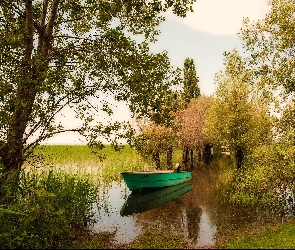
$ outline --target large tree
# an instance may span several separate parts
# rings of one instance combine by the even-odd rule
[[[271,8],[269,12],[264,19],[254,22],[247,18],[244,21],[240,35],[242,39],[244,47],[249,55],[249,59],[250,65],[259,78],[260,87],[264,89],[266,88],[270,90],[278,90],[278,87],[282,86],[286,94],[294,93],[295,87],[294,72],[295,62],[294,58],[295,54],[295,34],[293,28],[295,24],[294,16],[295,12],[295,2],[292,0],[269,0],[269,4]]]
[[[249,19],[245,19],[240,33],[244,46],[247,51],[249,65],[255,74],[257,87],[261,93],[266,94],[273,100],[282,105],[275,105],[273,110],[278,111],[283,110],[278,117],[283,117],[280,121],[279,132],[288,142],[295,143],[294,136],[291,136],[295,128],[294,115],[292,121],[292,115],[294,108],[295,76],[294,70],[295,66],[295,33],[294,31],[295,21],[294,17],[295,13],[295,2],[292,0],[269,0],[270,12],[261,20],[254,22]]]
[[[257,96],[251,85],[253,73],[247,69],[244,61],[236,49],[229,53],[225,53],[225,69],[218,72],[215,79],[216,83],[218,84],[212,106],[208,110],[206,116],[204,133],[217,145],[224,145],[228,147],[236,163],[237,168],[240,169],[244,158],[256,146],[268,143],[272,140],[272,120],[268,108]]]
[[[155,36],[160,32],[156,29],[160,22],[164,20],[162,13],[171,8],[174,14],[184,17],[191,7],[194,0],[183,0],[179,1],[139,0],[114,1],[100,0],[95,1],[51,0],[1,0],[0,5],[0,105],[0,160],[5,179],[9,176],[17,177],[21,166],[33,148],[42,141],[66,130],[62,125],[55,122],[56,116],[67,107],[73,108],[78,116],[83,122],[81,126],[69,129],[78,132],[86,137],[91,145],[95,145],[97,136],[104,135],[108,137],[111,131],[120,129],[120,125],[116,123],[105,126],[97,121],[92,112],[100,112],[104,111],[111,115],[112,110],[104,99],[105,95],[112,95],[116,101],[127,101],[132,112],[143,116],[147,109],[152,109],[159,106],[163,97],[170,88],[172,81],[167,80],[172,76],[168,57],[165,52],[158,54],[150,54],[148,46],[149,42],[155,41]],[[28,143],[32,136],[39,135],[33,142]],[[137,35],[145,41],[136,42]]]
[[[184,106],[187,107],[191,99],[195,98],[195,99],[199,97],[200,95],[200,89],[198,85],[199,79],[197,75],[195,67],[194,60],[190,58],[186,58],[184,62],[183,73],[183,96]]]
[[[182,99],[181,101],[184,109],[187,108],[190,102],[193,98],[198,98],[200,95],[200,89],[198,85],[199,79],[197,76],[195,67],[194,60],[190,58],[186,58],[184,62],[183,73],[183,86]],[[185,168],[188,168],[187,164],[189,155],[189,149],[190,149],[188,144],[183,144],[183,157],[182,161],[185,166]]]

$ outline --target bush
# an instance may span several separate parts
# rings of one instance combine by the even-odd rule
[[[233,169],[228,170],[223,173],[220,187],[228,200],[234,203],[253,206],[264,205],[270,206],[281,210],[286,205],[286,201],[283,196],[283,192],[288,189],[293,191],[295,186],[295,147],[286,145],[276,144],[256,148],[251,155],[246,158],[242,169],[238,171]]]
[[[0,213],[1,228],[0,226],[0,244],[1,248],[56,248],[64,246],[73,240],[76,236],[77,229],[82,228],[94,222],[94,215],[92,211],[92,204],[97,200],[97,188],[92,183],[90,177],[84,176],[77,176],[72,174],[61,172],[54,172],[50,171],[45,174],[39,174],[36,172],[26,172],[22,171],[20,177],[19,187],[13,203],[7,204],[2,198],[1,202]],[[1,189],[7,188],[2,185]]]

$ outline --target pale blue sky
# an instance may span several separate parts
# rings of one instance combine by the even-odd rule
[[[197,0],[193,7],[194,12],[188,14],[186,18],[177,17],[170,12],[165,13],[166,19],[160,26],[161,33],[158,37],[158,42],[150,46],[152,52],[156,52],[167,51],[173,65],[183,68],[184,59],[188,57],[193,59],[195,63],[197,75],[200,81],[199,86],[202,94],[213,95],[215,88],[213,79],[216,72],[223,68],[223,51],[231,51],[235,48],[241,49],[241,42],[237,34],[242,24],[243,17],[248,17],[252,20],[257,20],[263,18],[269,9],[267,4],[267,0]],[[86,144],[85,140],[74,133],[67,133],[50,139],[44,142],[50,144]],[[110,118],[105,115],[99,117],[104,121],[110,120],[117,121],[130,120],[130,114],[128,109],[124,103],[118,103],[114,116]],[[66,128],[73,128],[79,121],[73,119],[73,112],[68,111],[66,117],[61,116],[58,120],[62,121]]]
[[[235,48],[241,49],[241,43],[237,35],[229,35],[223,36],[211,34],[203,31],[193,30],[193,29],[178,22],[170,18],[168,18],[165,22],[161,24],[161,28],[162,32],[158,38],[158,43],[151,45],[151,51],[159,52],[165,50],[166,50],[173,65],[183,68],[184,60],[188,57],[194,59],[197,75],[199,78],[199,86],[202,94],[210,95],[214,93],[214,88],[213,78],[216,72],[223,68],[223,51],[230,51]]]

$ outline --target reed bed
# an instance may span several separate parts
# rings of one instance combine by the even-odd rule
[[[119,151],[115,151],[110,145],[105,146],[105,148],[97,152],[92,152],[90,148],[86,145],[39,145],[36,149],[31,158],[24,164],[24,169],[30,172],[33,168],[43,172],[51,170],[58,171],[62,171],[78,175],[84,175],[84,174],[92,176],[97,181],[102,182],[121,181],[120,171],[148,170],[153,168],[153,164],[146,161],[134,150],[130,146],[126,145]]]

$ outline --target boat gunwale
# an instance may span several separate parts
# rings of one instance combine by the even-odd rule
[[[120,172],[120,174],[169,174],[176,173],[174,174],[181,173],[192,173],[189,171],[177,171],[179,172],[172,170],[152,170],[150,171],[128,171]]]

